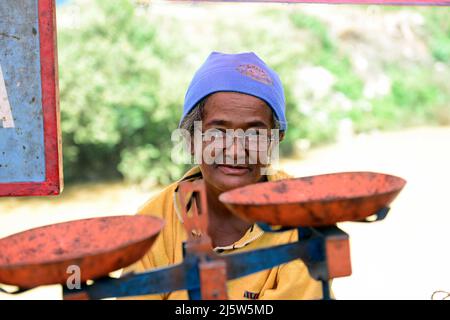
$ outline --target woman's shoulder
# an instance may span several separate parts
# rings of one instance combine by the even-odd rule
[[[179,183],[184,180],[189,180],[198,178],[200,171],[198,166],[192,168],[185,173],[182,178],[170,184],[153,196],[147,201],[138,209],[137,214],[151,215],[166,219],[174,217],[176,213],[175,204],[175,197]]]
[[[151,215],[153,216],[164,217],[166,214],[169,208],[173,207],[173,196],[178,185],[178,182],[174,182],[163,189],[153,196],[148,200],[138,209],[137,214]]]

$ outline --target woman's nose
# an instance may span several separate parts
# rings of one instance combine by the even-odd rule
[[[226,156],[233,159],[234,160],[241,158],[245,159],[246,153],[244,142],[243,138],[237,137],[231,137],[227,144],[226,143],[225,150]]]

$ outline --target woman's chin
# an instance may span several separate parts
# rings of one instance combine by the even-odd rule
[[[220,189],[224,192],[251,184],[257,183],[260,180],[252,176],[237,176],[231,175],[229,176],[222,176],[219,182],[217,183],[220,185]]]
[[[209,165],[202,168],[203,175],[210,185],[221,192],[225,192],[234,189],[248,185],[256,183],[261,180],[260,168],[257,166],[248,166],[248,168],[236,168],[228,167],[217,165]]]

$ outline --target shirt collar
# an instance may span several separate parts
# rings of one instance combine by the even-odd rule
[[[219,253],[230,250],[241,248],[249,244],[259,238],[264,234],[264,231],[255,223],[247,230],[243,237],[231,245],[227,246],[217,247],[213,248],[213,250]],[[188,171],[183,176],[178,182],[185,181],[192,181],[198,179],[202,177],[201,171],[199,166],[195,166]],[[174,192],[173,198],[174,206],[177,216],[181,223],[183,223],[178,195],[178,186]],[[267,176],[268,181],[274,181],[291,177],[282,171],[276,171],[272,174]],[[187,197],[188,199],[192,196],[188,193]]]

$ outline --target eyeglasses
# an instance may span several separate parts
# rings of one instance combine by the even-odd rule
[[[276,140],[276,135],[272,134],[267,134],[271,130],[263,129],[252,129],[245,132],[242,130],[229,130],[224,131],[216,129],[210,129],[205,132],[201,134],[203,141],[209,143],[213,143],[215,148],[229,148],[233,143],[235,138],[238,138],[238,140],[245,149],[251,151],[266,151],[269,149],[271,142]]]

